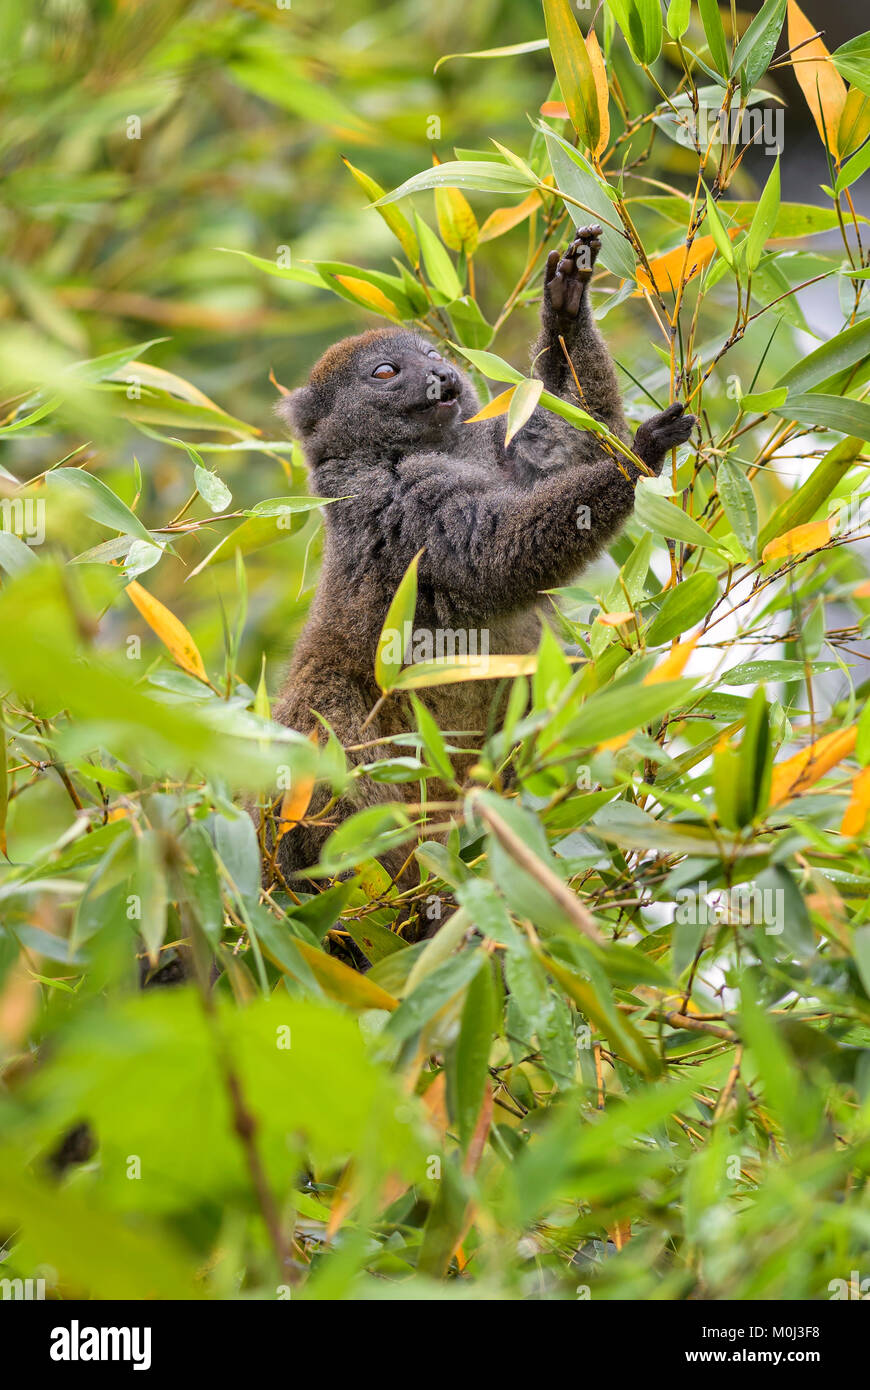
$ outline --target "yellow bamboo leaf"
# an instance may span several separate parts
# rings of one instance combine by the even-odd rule
[[[440,235],[445,244],[455,251],[464,251],[467,256],[473,255],[479,240],[479,229],[476,218],[469,202],[458,188],[444,188],[434,189],[436,214]]]
[[[852,785],[850,800],[841,823],[841,834],[850,838],[862,835],[870,809],[870,766],[863,769],[855,778]]]
[[[685,243],[649,261],[656,288],[661,292],[668,292],[677,289],[682,278],[685,284],[697,275],[710,263],[717,249],[713,236],[703,236],[694,240],[686,262],[686,250]],[[639,265],[637,269],[637,280],[642,289],[653,291],[653,282],[645,268]],[[734,240],[742,228],[735,226],[727,229],[729,237]]]
[[[689,1016],[699,1014],[701,1011],[697,1003],[691,999],[686,1000],[684,995],[678,994],[669,994],[663,991],[647,990],[649,991],[640,990],[639,993],[653,997],[658,993],[660,1001],[661,1008],[669,1012],[676,1012]]]
[[[282,798],[277,829],[276,843],[303,819],[308,809],[316,780],[315,776],[306,776],[298,779],[295,786],[286,790]]]
[[[648,686],[675,680],[681,676],[701,634],[700,630],[694,636],[676,645],[662,661],[658,663],[654,669],[647,674],[642,683]]]
[[[383,205],[376,209],[385,223],[399,242],[411,265],[417,268],[420,260],[419,246],[415,232],[405,216],[393,205]],[[384,194],[384,188],[362,170],[352,165],[348,159],[343,157],[345,166],[369,197],[372,203],[376,203]]]
[[[770,799],[770,805],[775,806],[802,792],[813,785],[833,767],[854,750],[857,739],[857,725],[818,738],[806,748],[773,768]]]
[[[190,674],[206,682],[208,678],[201,656],[189,631],[169,609],[134,580],[126,586],[126,592],[145,620],[169,651],[176,663]]]
[[[357,299],[377,312],[399,322],[400,315],[396,305],[376,286],[356,277],[345,275],[336,275],[335,279]]]
[[[537,663],[536,655],[483,655],[479,656],[453,656],[413,664],[404,668],[394,683],[392,690],[405,690],[485,679],[501,679],[533,674]]]
[[[764,562],[806,553],[824,546],[830,541],[832,532],[830,518],[804,524],[787,531],[770,542],[764,548],[761,558]]]
[[[541,115],[553,119],[570,119],[570,114],[565,103],[560,101],[547,101],[542,104],[539,109]]]
[[[853,597],[858,598],[870,599],[870,580],[868,580],[863,582],[854,589],[852,595]]]
[[[608,1228],[607,1233],[609,1238],[615,1246],[617,1252],[621,1251],[631,1238],[631,1218],[627,1218]]]
[[[841,159],[845,159],[858,150],[870,134],[870,96],[853,87],[848,92],[838,129],[837,140]]]
[[[276,837],[276,845],[284,835],[294,828],[304,817],[309,807],[313,791],[317,780],[315,775],[307,774],[298,778],[295,785],[287,788],[282,798],[278,821]],[[308,736],[308,739],[316,748],[319,744],[318,728],[314,728]]]
[[[540,194],[533,192],[520,203],[514,207],[495,209],[480,227],[478,241],[482,243],[499,237],[523,222],[541,206]]]
[[[218,405],[191,383],[171,372],[144,361],[133,360],[127,362],[109,375],[108,380],[125,382],[134,379],[138,386],[150,386],[167,391],[168,393],[192,404],[199,405],[220,414],[225,413]]]
[[[847,97],[846,83],[831,61],[828,48],[820,38],[812,39],[818,27],[807,19],[795,0],[788,0],[788,44],[790,50],[802,44],[791,60],[794,71],[818,130],[820,136],[835,157],[839,157],[838,133]]]
[[[393,1011],[398,1007],[398,1000],[368,978],[351,969],[336,958],[298,938],[294,938],[293,944],[305,960],[318,982],[329,996],[353,1008]]]
[[[590,28],[586,38],[586,45],[590,60],[598,101],[600,132],[594,152],[596,156],[606,149],[610,134],[609,107],[609,89],[605,63],[594,28]]]
[[[680,677],[700,635],[700,630],[695,636],[675,646],[662,661],[647,674],[640,683],[644,686],[650,686],[677,679]],[[604,741],[599,745],[602,749],[616,751],[628,743],[636,730],[636,728]]]
[[[569,0],[543,0],[544,17],[551,57],[564,101],[568,109],[573,127],[586,147],[593,151],[598,149],[601,134],[598,95],[588,49]]]
[[[512,386],[491,400],[475,415],[467,419],[464,423],[471,423],[507,415],[517,386]]]

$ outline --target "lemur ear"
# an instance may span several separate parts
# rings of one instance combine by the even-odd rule
[[[315,393],[309,385],[293,391],[281,401],[277,408],[280,416],[289,426],[291,430],[298,438],[303,439],[313,431],[321,414]]]

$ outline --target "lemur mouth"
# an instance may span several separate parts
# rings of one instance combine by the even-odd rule
[[[438,411],[442,412],[459,407],[459,398],[457,389],[452,387],[445,387],[439,398],[435,400],[423,402],[418,408],[421,412]]]

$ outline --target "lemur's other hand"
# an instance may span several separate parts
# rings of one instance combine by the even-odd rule
[[[558,251],[551,252],[548,258],[545,276],[545,293],[549,295],[549,301],[556,313],[565,318],[576,318],[579,313],[584,290],[591,276],[601,245],[601,226],[591,225],[577,230],[574,240],[563,254]]]
[[[635,435],[634,450],[645,463],[659,473],[665,456],[669,450],[686,442],[697,422],[697,416],[685,413],[685,404],[676,401],[663,411],[653,416],[639,427]]]

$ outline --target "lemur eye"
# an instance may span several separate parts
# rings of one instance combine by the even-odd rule
[[[385,380],[398,375],[399,369],[392,364],[386,363],[382,363],[373,370],[372,376],[378,379]]]

